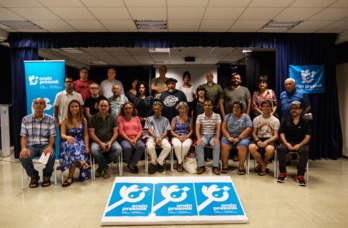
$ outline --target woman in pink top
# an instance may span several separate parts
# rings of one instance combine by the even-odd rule
[[[133,103],[127,102],[122,105],[118,118],[119,135],[122,139],[121,143],[120,143],[127,163],[127,167],[131,173],[138,174],[138,169],[137,164],[143,154],[145,150],[145,145],[141,139],[142,135],[142,126],[139,118],[137,115],[137,111]]]

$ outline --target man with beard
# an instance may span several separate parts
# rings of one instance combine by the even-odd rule
[[[309,120],[305,119],[301,116],[302,110],[302,106],[300,101],[294,101],[290,104],[290,108],[291,116],[289,117],[283,118],[279,130],[281,143],[277,151],[278,155],[280,173],[277,180],[280,183],[284,183],[287,177],[286,168],[286,153],[293,151],[298,152],[300,157],[297,169],[297,181],[300,186],[305,186],[306,182],[304,179],[304,175],[306,171],[306,167],[308,160],[309,148],[309,144],[311,136],[311,128]]]
[[[92,83],[89,87],[89,88],[91,92],[91,96],[86,99],[84,107],[84,112],[87,119],[90,119],[91,115],[93,115],[99,112],[99,107],[98,109],[99,101],[102,100],[107,100],[104,96],[100,95],[99,94],[99,85],[96,83]]]
[[[177,80],[173,78],[170,78],[166,80],[166,82],[168,90],[163,92],[160,97],[159,100],[163,105],[162,115],[165,116],[171,123],[172,118],[178,115],[179,114],[177,110],[176,109],[177,104],[182,101],[187,102],[186,96],[182,91],[178,90],[175,88],[177,81]]]
[[[228,114],[232,112],[232,104],[237,101],[243,102],[242,103],[244,108],[243,112],[249,115],[250,114],[251,100],[251,96],[249,90],[245,87],[240,85],[242,81],[240,75],[238,74],[232,74],[231,76],[232,86],[225,88],[223,92],[222,96],[220,100],[220,108],[221,114],[223,118]]]

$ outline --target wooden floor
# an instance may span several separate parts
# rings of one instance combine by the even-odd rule
[[[310,161],[309,184],[305,187],[298,186],[295,180],[296,168],[295,164],[288,167],[288,180],[282,184],[277,182],[273,177],[273,164],[269,165],[270,173],[262,177],[255,174],[252,161],[250,175],[238,176],[234,170],[228,172],[235,186],[249,220],[248,224],[234,224],[233,227],[328,227],[333,228],[348,227],[348,159]],[[99,178],[95,181],[75,182],[68,188],[62,188],[60,171],[58,177],[58,186],[52,185],[47,188],[39,187],[35,189],[27,188],[29,182],[26,181],[24,190],[21,189],[21,167],[19,161],[11,156],[0,160],[0,227],[99,227],[101,218],[112,187],[114,177],[118,175],[115,165],[110,179]],[[187,226],[183,225],[151,226],[152,227],[195,227],[199,228],[216,227],[231,227],[231,224],[219,225],[208,225],[193,225]],[[172,176],[191,175],[187,173],[170,172],[168,166],[166,174],[153,174],[157,176]],[[140,162],[140,176],[148,176],[144,171],[144,163]],[[134,176],[127,169],[124,165],[124,176]],[[211,169],[207,170],[203,175],[212,176]],[[237,168],[237,163],[231,161],[230,166]],[[207,167],[212,167],[209,162]]]

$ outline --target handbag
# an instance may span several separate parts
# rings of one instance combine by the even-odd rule
[[[183,162],[183,167],[188,173],[193,174],[197,173],[197,162],[195,154],[193,152],[189,152]]]

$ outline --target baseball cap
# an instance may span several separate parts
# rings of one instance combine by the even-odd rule
[[[165,83],[168,84],[170,82],[178,83],[176,82],[178,81],[174,78],[168,78]]]
[[[301,102],[299,101],[293,101],[290,105],[290,107],[295,106],[298,108],[301,108]]]

